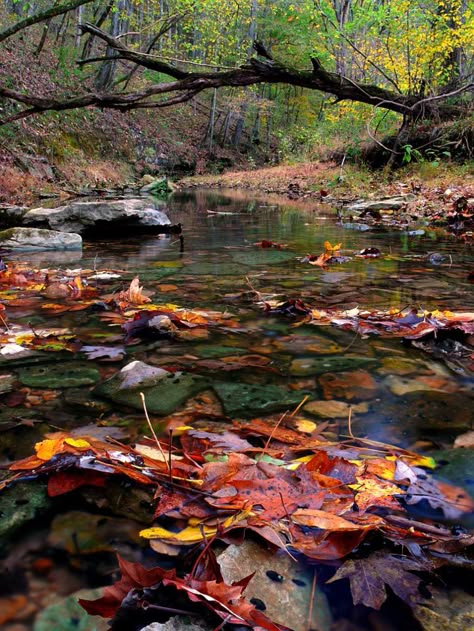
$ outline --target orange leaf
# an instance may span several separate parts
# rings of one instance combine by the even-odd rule
[[[51,439],[46,439],[40,442],[36,443],[35,449],[37,456],[40,460],[47,461],[51,459],[55,455],[62,450],[64,443],[64,438],[63,437],[59,438]]]

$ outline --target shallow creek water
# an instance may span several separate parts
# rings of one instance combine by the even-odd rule
[[[328,205],[299,207],[259,200],[231,193],[199,192],[175,194],[170,201],[168,215],[172,223],[183,223],[184,252],[174,236],[162,237],[143,236],[108,242],[86,242],[82,252],[17,254],[6,259],[26,262],[38,268],[117,270],[122,278],[101,282],[101,294],[123,290],[136,274],[155,303],[172,303],[189,308],[229,312],[240,323],[237,328],[210,330],[206,337],[179,341],[162,340],[125,346],[126,356],[121,362],[88,360],[88,367],[96,367],[103,380],[135,358],[153,365],[183,369],[238,387],[223,401],[212,395],[203,401],[217,411],[222,403],[228,416],[250,418],[266,414],[265,402],[247,398],[246,391],[253,385],[279,385],[283,402],[273,409],[284,411],[300,392],[310,393],[312,401],[324,400],[323,410],[301,410],[301,416],[319,423],[328,421],[333,434],[346,435],[348,404],[353,405],[352,432],[378,440],[426,450],[450,447],[457,435],[469,430],[474,420],[472,374],[452,358],[438,358],[396,340],[373,336],[365,339],[332,326],[295,325],[292,319],[265,315],[256,303],[254,291],[291,298],[300,298],[310,307],[348,309],[356,306],[378,309],[416,307],[431,310],[473,311],[474,299],[468,276],[474,259],[473,250],[451,238],[428,233],[416,236],[398,232],[357,232],[338,225],[335,210]],[[0,399],[0,458],[4,464],[28,455],[44,432],[96,423],[119,427],[132,438],[145,429],[141,413],[91,397],[89,385],[60,388],[61,377],[48,383],[52,373],[64,377],[84,366],[84,358],[57,363],[53,358],[44,367],[42,386],[29,386],[27,404],[4,405]],[[17,309],[8,312],[9,321],[72,329],[83,343],[115,346],[123,344],[123,334],[118,327],[110,327],[94,313],[77,311],[45,316],[43,312]],[[355,259],[323,270],[298,260],[308,254],[320,254],[325,241],[342,244],[341,253],[350,256],[371,245],[383,253],[378,259]],[[14,551],[31,547],[39,557],[55,557],[54,537],[65,550],[69,525],[58,526],[52,540],[47,520],[42,525],[43,542],[24,543],[32,537],[31,529],[14,539]],[[2,365],[0,373],[16,375],[19,388],[26,386],[28,368]],[[260,249],[253,244],[265,238],[289,246],[284,249]],[[91,584],[83,568],[80,581],[67,576],[73,587]],[[442,264],[429,263],[428,254],[435,252],[445,255]],[[31,629],[33,616],[20,623]]]

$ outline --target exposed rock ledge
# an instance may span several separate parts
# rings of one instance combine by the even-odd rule
[[[28,251],[35,250],[77,250],[82,248],[82,237],[78,234],[61,232],[42,229],[18,227],[8,229],[0,232],[0,249],[11,249]]]
[[[154,229],[158,232],[167,232],[171,223],[165,212],[166,208],[164,204],[156,208],[157,203],[145,198],[134,198],[132,199],[89,201],[75,201],[57,208],[36,208],[27,212],[22,219],[22,225],[26,225],[69,233],[88,234],[94,236],[101,232],[118,231],[125,233],[131,230],[150,232]]]

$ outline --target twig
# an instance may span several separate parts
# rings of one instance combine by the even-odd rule
[[[352,406],[349,406],[348,415],[348,428],[349,436],[354,439],[356,439],[355,438],[352,432],[351,420],[352,410]]]
[[[306,395],[291,414],[290,417],[294,417],[296,414],[306,402],[309,399],[309,395]]]
[[[307,622],[306,630],[309,631],[312,629],[312,625],[313,609],[315,593],[317,577],[316,569],[313,569],[313,577],[311,591],[309,606]]]
[[[258,458],[257,462],[259,462],[263,456],[269,445],[276,431],[281,423],[288,413],[288,410],[283,413],[283,414],[278,421],[267,440],[261,453]]]
[[[3,324],[5,328],[8,333],[11,333],[12,331],[8,325],[5,319],[0,315],[0,319]]]
[[[167,466],[171,477],[171,462],[168,462],[162,447],[153,427],[147,411],[144,394],[141,392],[139,392],[142,403],[146,420],[147,422],[153,437],[156,443],[163,458],[164,462]],[[172,479],[169,480],[172,481]]]

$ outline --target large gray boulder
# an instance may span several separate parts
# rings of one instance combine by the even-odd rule
[[[32,228],[18,227],[8,229],[0,232],[0,248],[7,249],[27,251],[46,250],[76,250],[82,248],[82,239],[79,234],[67,233],[44,229]]]
[[[84,233],[107,228],[120,227],[125,231],[130,228],[148,228],[168,226],[172,223],[164,212],[166,205],[156,209],[148,199],[131,199],[91,201],[78,200],[57,208],[36,208],[29,211],[24,215],[23,225],[28,225],[66,232]]]

